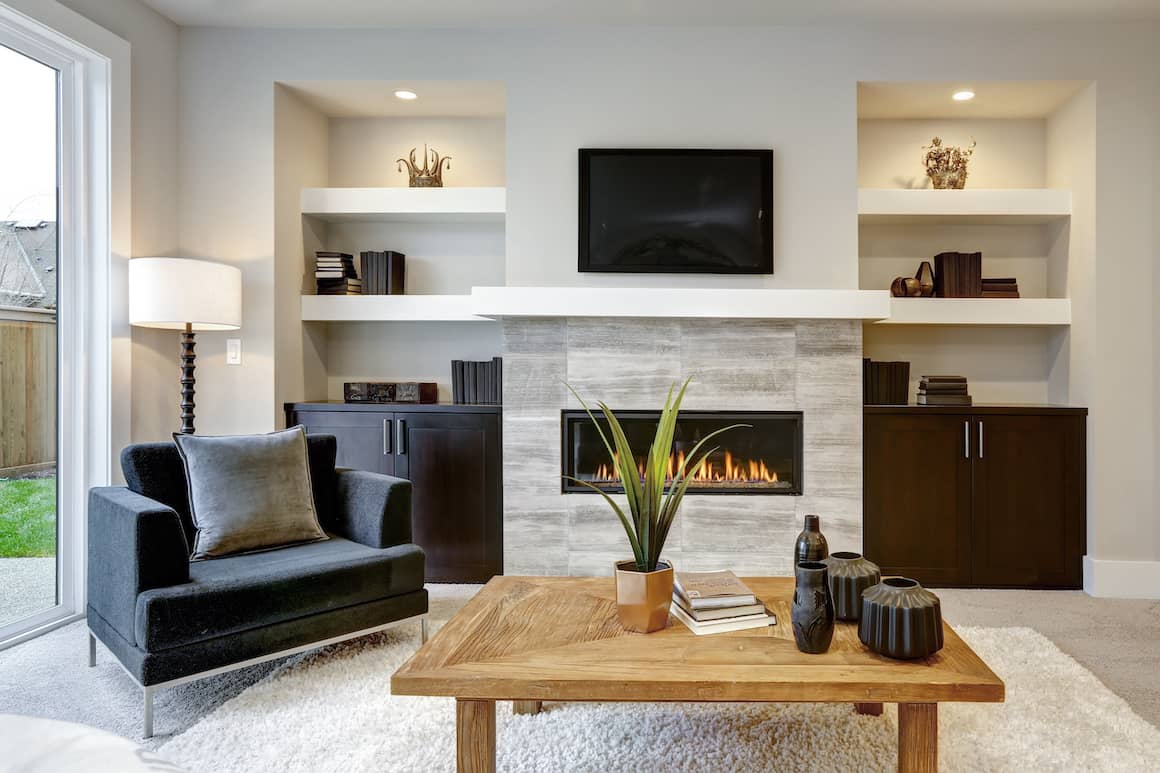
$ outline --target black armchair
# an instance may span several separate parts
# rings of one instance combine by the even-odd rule
[[[424,553],[411,542],[411,483],[375,473],[335,469],[335,437],[315,434],[307,438],[316,510],[330,540],[191,563],[188,556],[193,530],[183,465],[174,443],[137,444],[122,451],[122,465],[128,486],[96,488],[90,492],[88,516],[88,610],[90,666],[95,664],[95,638],[104,643],[144,691],[144,737],[152,736],[152,697],[155,690],[371,633],[408,621],[420,621],[422,639],[426,641],[428,601],[424,583]]]

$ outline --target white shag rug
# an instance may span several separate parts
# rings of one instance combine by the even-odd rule
[[[455,743],[454,700],[390,695],[390,676],[418,647],[417,633],[408,628],[329,648],[275,672],[225,704],[159,750],[159,755],[194,772],[349,773],[392,771],[453,771]],[[858,716],[848,704],[547,704],[540,715],[512,715],[510,702],[497,704],[497,765],[499,770],[547,772],[664,771],[894,771],[897,763],[897,713],[890,705],[882,717]],[[1007,701],[1002,704],[942,704],[938,723],[941,771],[1136,771],[1160,769],[1160,731],[1135,714],[1125,702],[1043,636],[1028,628],[958,628],[960,634],[1007,683]]]

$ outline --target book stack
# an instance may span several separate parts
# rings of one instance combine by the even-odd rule
[[[981,260],[981,252],[968,253],[944,252],[935,256],[935,296],[945,298],[980,297],[982,293]]]
[[[365,294],[382,295],[405,295],[405,254],[395,251],[362,251],[360,255],[362,281]]]
[[[987,298],[1019,298],[1020,296],[1017,280],[1016,278],[983,278],[981,288],[982,297]]]
[[[875,362],[867,358],[863,362],[864,405],[905,405],[908,401],[910,363],[905,361],[885,362]]]
[[[502,404],[502,358],[495,357],[490,361],[477,362],[456,360],[452,360],[452,388],[453,404]]]
[[[918,405],[938,405],[969,406],[973,403],[968,390],[967,378],[960,376],[922,376],[919,385],[917,400]]]
[[[776,624],[776,618],[730,570],[710,572],[675,572],[674,577],[674,591],[671,612],[695,634],[700,635],[764,627]]]
[[[358,279],[353,262],[353,256],[347,253],[320,251],[315,253],[316,266],[315,271],[316,292],[320,295],[353,295],[362,293],[362,282]]]

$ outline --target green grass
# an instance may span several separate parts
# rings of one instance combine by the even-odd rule
[[[0,480],[0,558],[50,556],[56,554],[56,478],[42,478],[38,479]]]

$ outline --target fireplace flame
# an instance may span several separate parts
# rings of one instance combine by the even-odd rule
[[[723,463],[719,465],[710,460],[706,461],[692,477],[693,485],[700,483],[737,483],[758,484],[762,483],[777,484],[779,480],[777,472],[771,471],[763,460],[735,459],[730,451],[725,451]],[[598,466],[592,479],[593,483],[616,484],[622,481],[618,466],[603,463]],[[687,459],[682,451],[675,454],[670,454],[666,466],[666,481],[670,482],[674,480],[678,471],[684,468]],[[643,480],[645,473],[645,459],[637,456],[636,463],[639,476]],[[614,455],[619,464],[619,454]]]

